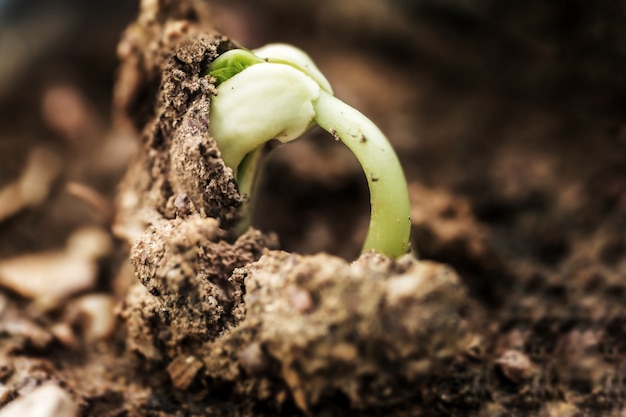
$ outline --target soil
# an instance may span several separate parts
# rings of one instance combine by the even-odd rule
[[[336,1],[143,1],[138,10],[121,3],[100,10],[106,31],[76,18],[49,44],[28,36],[23,22],[35,22],[43,33],[47,14],[16,9],[0,40],[19,35],[33,52],[27,58],[14,49],[0,69],[0,403],[0,416],[345,416],[572,416],[621,415],[626,412],[626,314],[623,301],[626,293],[626,53],[626,9],[614,2],[594,5],[532,1],[504,7],[496,0],[460,2],[358,0],[349,8]],[[307,49],[329,79],[337,95],[372,118],[390,138],[405,168],[412,205],[412,253],[396,259],[359,251],[368,222],[368,194],[365,179],[354,157],[330,136],[316,129],[292,144],[268,147],[250,229],[237,229],[244,200],[210,133],[209,102],[216,89],[204,72],[217,55],[240,45],[255,47],[271,41],[287,41]],[[68,0],[63,5],[84,18],[93,12]]]

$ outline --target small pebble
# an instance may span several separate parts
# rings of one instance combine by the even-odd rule
[[[266,369],[267,365],[267,361],[259,343],[252,343],[241,351],[239,354],[239,363],[249,375],[256,375],[262,372]]]
[[[311,293],[307,290],[299,287],[291,286],[286,289],[290,304],[294,309],[301,313],[307,313],[312,311],[314,307],[314,302]]]
[[[515,350],[508,350],[499,358],[495,362],[499,367],[503,375],[512,382],[519,383],[530,378],[534,374],[535,368],[529,358],[522,352]]]

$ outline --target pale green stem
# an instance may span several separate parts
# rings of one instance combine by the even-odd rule
[[[370,191],[371,213],[369,230],[362,251],[373,249],[390,257],[397,257],[407,253],[409,248],[410,228],[410,207],[406,181],[399,161],[392,147],[382,132],[370,120],[357,110],[322,90],[320,96],[313,104],[316,113],[315,122],[321,127],[343,142],[354,154],[364,170]]]
[[[252,190],[255,188],[255,184],[258,176],[257,173],[259,161],[263,151],[262,145],[246,155],[239,165],[236,172],[236,178],[240,194],[244,195],[246,198],[241,208],[241,219],[237,225],[237,231],[243,233],[250,226],[254,203]]]
[[[211,64],[208,73],[217,80],[219,94],[212,99],[211,116],[212,133],[219,146],[225,164],[233,169],[242,194],[250,197],[256,175],[256,169],[263,143],[273,138],[286,142],[296,139],[314,123],[325,129],[348,146],[357,158],[365,173],[370,191],[371,210],[370,227],[362,251],[374,250],[390,257],[398,257],[408,252],[411,221],[407,184],[397,156],[382,132],[361,113],[334,97],[329,84],[307,55],[292,47],[284,45],[271,45],[257,52],[268,55],[265,61],[248,51],[235,50],[224,53]],[[250,209],[248,202],[244,207],[243,226],[249,225]]]
[[[250,197],[255,182],[257,167],[263,149],[262,145],[246,155],[237,168],[236,178],[240,194]]]

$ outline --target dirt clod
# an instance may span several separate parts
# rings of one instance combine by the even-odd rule
[[[378,255],[366,254],[352,264],[338,258],[322,255],[306,257],[282,252],[268,252],[257,262],[235,272],[234,279],[245,279],[245,297],[246,317],[236,328],[208,345],[205,359],[207,363],[239,356],[243,368],[255,378],[281,379],[289,388],[298,406],[305,410],[340,391],[356,407],[394,403],[412,390],[409,381],[415,382],[440,369],[441,364],[455,355],[467,332],[459,311],[466,302],[463,289],[453,271],[441,265],[419,262],[408,257],[397,262]],[[218,373],[209,376],[232,379],[232,373]],[[305,298],[306,309],[302,309],[302,300],[294,301],[294,295]],[[232,355],[214,355],[215,351],[233,351]],[[245,375],[236,374],[237,378],[247,379]]]

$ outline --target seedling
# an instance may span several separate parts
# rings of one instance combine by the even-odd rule
[[[370,191],[371,213],[369,230],[362,251],[373,250],[391,257],[396,257],[408,252],[410,228],[410,207],[406,181],[397,156],[383,133],[364,115],[335,97],[329,83],[307,54],[291,45],[273,44],[253,51],[236,49],[225,52],[209,65],[208,74],[215,79],[218,93],[211,101],[210,116],[211,133],[218,145],[225,164],[233,170],[241,192],[248,195],[252,192],[257,164],[264,144],[273,139],[286,143],[299,137],[312,126],[317,125],[345,144],[354,154],[364,170]]]

